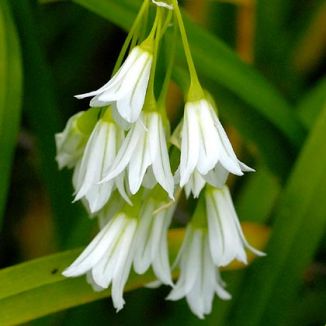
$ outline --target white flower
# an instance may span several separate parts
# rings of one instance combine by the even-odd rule
[[[200,175],[204,176],[214,169],[218,163],[228,172],[238,175],[243,175],[243,171],[253,171],[251,169],[238,160],[234,152],[227,136],[211,104],[205,99],[195,102],[187,102],[185,106],[184,118],[181,135],[181,149],[180,172],[180,186],[183,187],[189,180],[196,170]]]
[[[80,112],[72,116],[68,121],[65,128],[62,132],[55,135],[55,139],[57,152],[56,159],[60,169],[65,168],[63,167],[73,168],[77,163],[80,159],[82,155],[88,138],[96,122],[97,110],[92,109],[85,112]]]
[[[219,189],[211,187],[207,187],[205,195],[209,235],[209,242],[210,250],[214,263],[218,266],[225,266],[235,259],[247,264],[247,258],[245,248],[260,256],[265,254],[253,248],[246,240],[243,233],[235,210],[233,204],[228,187],[224,186],[223,188]]]
[[[88,141],[82,158],[80,162],[76,167],[74,173],[73,181],[76,192],[75,201],[82,199],[86,200],[89,209],[91,213],[98,211],[106,204],[116,186],[119,190],[120,194],[124,197],[126,201],[130,202],[124,188],[124,183],[123,174],[119,175],[116,179],[105,183],[98,184],[104,178],[104,173],[112,164],[116,156],[116,153],[124,137],[123,132],[111,118],[110,110],[108,109],[97,123]]]
[[[128,167],[128,179],[130,191],[133,194],[137,193],[143,181],[146,171],[156,179],[156,180],[168,194],[172,199],[174,190],[174,180],[171,171],[166,141],[163,126],[162,118],[160,114],[155,112],[144,112],[130,130],[121,147],[114,161],[103,180],[105,182],[113,179],[119,175]]]
[[[180,268],[180,276],[175,286],[167,297],[168,300],[178,300],[183,297],[185,297],[193,313],[202,319],[205,315],[210,313],[212,309],[212,302],[216,293],[221,299],[226,300],[231,298],[230,294],[226,292],[218,270],[213,261],[210,252],[207,234],[207,230],[199,228],[195,228],[190,224],[187,228],[185,238],[183,244],[176,261]]]
[[[167,234],[176,205],[175,203],[168,205],[150,198],[146,198],[139,218],[140,219],[136,237],[135,246],[136,246],[134,262],[134,269],[138,274],[142,274],[146,272],[151,265],[158,280],[165,284],[172,285],[171,274],[169,260],[167,238]]]
[[[113,76],[111,80],[98,90],[88,93],[75,96],[79,99],[87,97],[94,96],[90,102],[90,106],[95,107],[99,107],[106,106],[113,103],[122,118],[131,123],[135,122],[138,118],[143,106],[149,79],[153,57],[152,53],[140,46],[135,46],[117,73]]]
[[[118,310],[122,309],[124,304],[123,294],[123,290],[128,278],[132,264],[132,260],[134,255],[134,238],[137,227],[137,219],[131,218],[124,214],[120,213],[112,219],[109,222],[98,234],[77,259],[62,274],[67,277],[76,277],[84,274],[88,274],[87,279],[93,286],[97,290],[108,288],[112,283],[112,289],[111,291],[114,307]]]

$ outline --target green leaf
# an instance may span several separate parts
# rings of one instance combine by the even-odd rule
[[[110,291],[94,292],[83,277],[75,279],[66,279],[61,274],[64,269],[71,264],[81,251],[81,249],[76,249],[34,260],[4,269],[0,271],[0,325],[18,324],[58,311],[106,297],[110,295]],[[260,250],[264,247],[268,239],[269,231],[266,227],[248,223],[244,223],[243,229],[249,241]],[[184,229],[175,229],[169,231],[169,246],[171,257],[175,257],[179,249],[184,236]],[[149,273],[140,276],[132,273],[125,290],[127,291],[138,288],[154,279],[153,274]],[[236,269],[243,268],[244,264],[234,263],[226,269]],[[249,261],[255,258],[252,255],[248,255]]]
[[[74,223],[84,216],[85,214],[80,205],[71,205],[72,192],[71,177],[69,173],[64,173],[59,171],[54,158],[56,153],[55,149],[54,134],[62,130],[64,125],[59,114],[57,99],[55,94],[50,70],[44,57],[43,50],[40,43],[37,27],[34,17],[34,13],[30,1],[18,0],[11,3],[13,7],[18,29],[22,43],[22,50],[24,65],[24,74],[26,82],[24,92],[24,106],[26,117],[32,128],[35,135],[41,161],[41,173],[45,184],[50,196],[54,217],[57,238],[59,245],[63,248],[74,227]]]
[[[275,216],[275,223],[270,241],[266,251],[268,256],[254,264],[245,282],[235,308],[230,325],[261,325],[273,320],[273,325],[282,325],[287,314],[290,303],[295,296],[305,270],[312,260],[322,238],[326,223],[326,207],[324,203],[326,195],[326,147],[324,146],[326,125],[326,108],[324,108],[319,117],[304,147],[286,187],[280,196],[281,200]]]
[[[316,71],[321,66],[324,59],[325,49],[325,34],[326,30],[325,26],[326,10],[326,4],[324,0],[315,0],[311,3],[307,3],[301,7],[301,15],[296,16],[294,31],[290,38],[292,45],[291,57],[292,61],[291,64],[302,76],[303,74],[308,75]]]
[[[307,129],[311,129],[313,126],[320,112],[326,105],[326,78],[321,79],[317,85],[309,92],[304,97],[301,101],[298,108],[298,113],[303,123]]]
[[[242,221],[251,221],[257,223],[265,223],[271,215],[272,210],[281,191],[281,186],[278,179],[274,176],[263,166],[259,165],[256,169],[257,171],[250,177],[242,188],[236,202],[236,208],[238,215]]]
[[[298,147],[301,143],[304,137],[304,131],[296,116],[285,100],[270,83],[251,67],[242,62],[235,53],[228,48],[219,40],[207,31],[192,23],[185,17],[186,28],[188,32],[190,43],[196,65],[200,74],[212,79],[228,89],[238,96],[254,110],[264,117],[277,127],[282,134],[290,141],[292,145]],[[72,0],[75,2],[118,25],[127,30],[130,26],[137,12],[137,5],[129,5],[138,2],[110,0]],[[183,58],[183,49],[178,41],[178,56]]]
[[[13,156],[16,144],[20,118],[22,90],[22,72],[20,46],[15,26],[6,0],[0,1],[0,154],[0,169],[1,173],[0,182],[0,227],[2,223],[2,219],[6,203]]]

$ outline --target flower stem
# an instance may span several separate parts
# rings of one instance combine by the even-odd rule
[[[162,86],[158,101],[159,107],[160,108],[165,109],[165,102],[169,84],[171,77],[173,68],[175,53],[176,47],[177,31],[176,24],[174,24],[172,38],[171,36],[169,40],[168,41],[171,46],[169,48],[168,52],[167,65],[165,77]]]
[[[184,50],[189,71],[190,75],[190,85],[187,97],[188,97],[188,100],[193,100],[198,98],[202,98],[204,96],[198,77],[193,60],[186,32],[181,13],[177,0],[173,0],[173,5],[175,14],[178,24],[180,32]]]
[[[158,7],[156,11],[156,15],[153,27],[148,37],[145,41],[154,39],[154,43],[153,60],[151,68],[150,78],[149,79],[145,102],[144,109],[148,109],[151,110],[156,108],[156,103],[154,91],[155,72],[156,70],[157,60],[159,49],[160,36],[162,23],[162,15],[161,8]]]
[[[132,25],[125,41],[120,52],[117,60],[113,70],[112,76],[117,72],[121,65],[129,46],[129,45],[135,36],[135,34],[138,28],[139,28],[139,24],[144,15],[147,11],[149,4],[149,0],[145,0],[142,5],[137,16]]]

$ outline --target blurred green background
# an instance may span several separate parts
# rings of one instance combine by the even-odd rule
[[[83,282],[63,281],[55,267],[44,278],[41,266],[50,266],[54,262],[66,266],[71,259],[49,256],[51,263],[15,265],[29,260],[86,245],[96,230],[96,223],[89,220],[80,204],[72,204],[71,172],[58,171],[55,160],[54,133],[61,131],[71,114],[87,109],[88,102],[74,100],[73,95],[97,88],[108,79],[127,31],[139,8],[140,0],[88,0],[58,1],[0,0],[0,194],[0,298],[0,325],[27,323],[31,325],[132,325],[136,323],[143,325],[324,325],[326,321],[326,289],[325,236],[326,214],[326,79],[325,75],[326,33],[326,2],[322,0],[182,0],[186,15],[186,24],[194,57],[202,83],[214,95],[222,119],[237,153],[258,172],[229,181],[240,220],[268,225],[272,232],[266,251],[269,256],[257,260],[246,269],[224,272],[223,276],[233,297],[232,301],[222,302],[216,297],[212,314],[202,321],[193,316],[184,301],[168,302],[164,300],[169,288],[155,290],[139,289],[126,293],[126,307],[116,315],[109,298],[94,301]],[[185,64],[181,47],[177,51],[177,67],[173,74],[175,82],[170,88],[168,108],[172,125],[176,124],[182,113],[180,89],[184,83]]]

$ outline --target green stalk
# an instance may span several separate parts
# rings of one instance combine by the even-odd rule
[[[125,41],[120,52],[117,60],[113,70],[112,76],[117,72],[120,67],[122,63],[129,46],[129,44],[135,45],[133,41],[133,39],[137,38],[137,29],[139,29],[139,24],[141,20],[147,11],[149,4],[149,0],[145,0],[142,5],[136,18],[134,21],[133,25],[132,25]]]
[[[173,0],[173,5],[175,14],[178,24],[180,32],[187,63],[190,75],[190,85],[187,96],[187,101],[195,101],[200,99],[204,97],[204,94],[199,81],[198,77],[193,60],[185,28],[180,10],[177,0]]]

